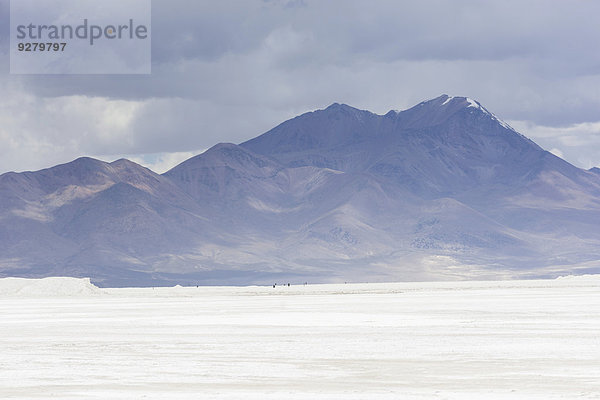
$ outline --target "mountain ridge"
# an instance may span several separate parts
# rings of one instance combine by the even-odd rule
[[[0,276],[85,276],[102,286],[185,284],[264,284],[275,280],[328,282],[366,280],[485,279],[503,277],[535,277],[594,271],[600,256],[600,174],[595,170],[584,171],[549,153],[470,98],[442,95],[405,110],[380,115],[338,103],[293,118],[242,144],[220,143],[160,175],[125,158],[109,163],[85,157],[41,171],[0,174]]]

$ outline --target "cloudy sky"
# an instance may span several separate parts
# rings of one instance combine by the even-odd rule
[[[594,0],[446,0],[210,0],[152,0],[152,75],[9,75],[9,0],[0,0],[0,92],[0,172],[34,170],[73,160],[84,155],[111,161],[125,156],[162,173],[171,166],[219,142],[238,143],[258,135],[293,116],[339,102],[382,114],[393,108],[400,110],[443,94],[472,97],[527,136],[581,168],[600,166],[600,1]]]

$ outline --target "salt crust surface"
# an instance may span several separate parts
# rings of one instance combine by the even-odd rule
[[[581,276],[542,281],[454,282],[244,287],[201,287],[98,289],[84,279],[0,280],[0,399],[54,398],[59,399],[467,399],[600,399],[600,276]]]

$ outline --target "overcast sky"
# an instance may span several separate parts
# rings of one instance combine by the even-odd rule
[[[152,5],[152,75],[9,75],[9,1],[0,0],[0,91],[0,172],[34,170],[73,160],[84,155],[111,161],[125,156],[159,172],[219,142],[238,143],[258,135],[291,117],[338,102],[382,114],[391,109],[401,110],[442,94],[471,97],[545,148],[586,169],[600,164],[600,0],[522,0],[482,1],[468,0],[358,0],[153,0]]]

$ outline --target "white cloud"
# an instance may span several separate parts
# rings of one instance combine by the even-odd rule
[[[533,140],[545,149],[551,149],[549,151],[581,168],[588,169],[600,165],[600,122],[588,122],[556,127],[539,125],[526,121],[509,121],[510,124],[518,131]]]
[[[4,95],[10,100],[0,102],[0,135],[3,145],[0,149],[0,171],[37,169],[68,161],[80,156],[104,153],[111,149],[126,148],[132,144],[132,138],[130,127],[136,114],[140,109],[142,102],[119,100],[111,100],[103,98],[80,96],[66,96],[55,98],[41,98],[13,88],[5,88]]]
[[[0,102],[0,173],[11,171],[36,170],[67,162],[81,156],[89,156],[109,161],[126,156],[160,172],[197,153],[197,149],[206,149],[222,141],[241,141],[255,136],[274,126],[275,122],[265,116],[281,120],[294,116],[290,114],[279,115],[260,105],[254,107],[255,113],[249,112],[253,106],[230,105],[224,115],[221,105],[200,100],[176,98],[154,98],[135,100],[125,100],[77,95],[51,98],[36,96],[25,91],[5,86],[5,100]]]
[[[201,150],[186,152],[160,153],[156,154],[148,154],[141,156],[124,157],[144,166],[157,173],[161,174],[166,172],[182,162],[196,155],[203,153],[206,149]]]
[[[559,149],[555,148],[553,148],[549,150],[552,154],[556,155],[557,157],[564,158],[564,156],[563,152]]]

